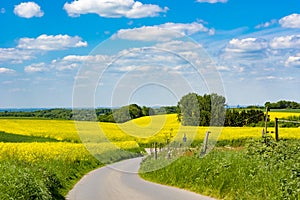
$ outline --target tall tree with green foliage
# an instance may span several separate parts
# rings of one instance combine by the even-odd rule
[[[198,99],[198,95],[195,93],[190,93],[184,96],[183,96],[178,104],[179,107],[181,112],[181,121],[182,125],[198,126],[200,122],[200,107]]]
[[[219,95],[214,93],[212,94],[206,94],[202,96],[195,93],[189,93],[181,98],[178,104],[180,110],[178,114],[179,119],[183,125],[194,126],[221,126],[224,124],[225,116],[225,97]]]

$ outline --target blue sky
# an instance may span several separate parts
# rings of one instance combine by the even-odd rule
[[[74,1],[58,0],[50,2],[38,0],[30,1],[12,1],[0,1],[0,24],[2,28],[0,32],[0,108],[25,107],[49,107],[94,106],[98,107],[117,106],[133,103],[144,105],[175,105],[181,96],[189,92],[206,93],[217,92],[225,96],[229,105],[244,105],[263,104],[267,101],[277,101],[281,99],[300,101],[300,0],[281,1],[235,0],[190,0],[182,1],[167,0],[163,1],[155,0],[80,0]]]

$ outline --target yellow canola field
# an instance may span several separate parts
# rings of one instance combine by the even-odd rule
[[[33,162],[41,160],[47,161],[50,160],[63,160],[67,161],[84,160],[88,158],[89,154],[82,144],[64,143],[0,143],[0,160],[8,158],[16,159],[24,161]]]
[[[74,121],[60,120],[48,120],[26,119],[0,119],[0,131],[2,131],[8,133],[12,133],[30,136],[37,136],[49,138],[53,138],[58,140],[62,140],[79,141],[79,139],[75,126]]]
[[[282,118],[286,118],[291,116],[295,116],[299,117],[300,115],[300,113],[283,112],[269,112],[271,122],[272,121],[274,121],[276,117],[280,119]]]
[[[100,143],[110,142],[119,143],[116,145],[122,148],[126,146],[138,146],[138,144],[146,144],[156,142],[165,143],[168,138],[172,138],[177,141],[182,141],[183,135],[186,134],[189,140],[203,140],[205,136],[205,131],[211,131],[211,137],[213,137],[217,140],[231,140],[243,138],[259,138],[262,134],[262,127],[199,127],[181,126],[177,119],[177,114],[172,114],[170,115],[162,115],[139,118],[122,124],[90,122],[80,122],[57,120],[38,120],[16,119],[0,119],[0,130],[9,133],[47,137],[48,137],[66,141],[78,141],[82,140],[85,143]],[[300,128],[279,128],[279,136],[282,138],[300,138]],[[280,112],[276,113],[270,112],[271,117],[276,116],[278,117],[295,115],[300,113],[284,113]],[[268,131],[274,131],[274,128],[270,127]]]
[[[115,150],[121,148],[126,150],[127,149],[137,148],[139,147],[137,143],[133,141],[126,142],[104,143],[77,144],[64,142],[57,142],[35,143],[6,143],[0,142],[0,160],[5,159],[17,159],[23,161],[34,162],[44,160],[42,161],[60,160],[73,162],[76,161],[89,160],[92,152],[93,155],[102,154],[106,152],[111,150]]]

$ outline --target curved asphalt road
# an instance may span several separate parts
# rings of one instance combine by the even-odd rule
[[[67,200],[213,200],[212,198],[206,197],[192,192],[149,182],[142,179],[137,174],[142,158],[135,158],[115,163],[105,167],[100,168],[91,172],[81,179],[69,193],[67,196]]]

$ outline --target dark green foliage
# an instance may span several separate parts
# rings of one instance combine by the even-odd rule
[[[227,110],[226,111],[225,126],[236,127],[250,126],[254,126],[260,122],[263,122],[265,118],[264,112],[260,110],[252,110],[254,109],[248,110],[244,110],[240,111],[235,109],[229,109]]]
[[[163,107],[156,108],[152,108],[153,114],[159,115],[164,114],[177,114],[178,112],[178,107],[176,106],[161,106]]]
[[[221,126],[224,124],[225,112],[225,98],[216,94],[213,94],[201,96],[195,93],[189,93],[181,98],[181,99],[178,103],[179,112],[178,117],[182,124],[186,126]]]
[[[143,116],[143,112],[141,107],[136,104],[132,104],[128,106],[124,106],[118,109],[114,110],[112,114],[114,119],[117,123],[122,123],[128,121],[132,119],[138,118]]]
[[[181,111],[181,121],[182,125],[189,126],[198,126],[200,123],[200,104],[198,101],[198,95],[195,93],[190,93],[187,95],[183,96],[178,104]]]
[[[16,143],[23,142],[58,142],[58,140],[51,138],[40,137],[32,136],[28,136],[15,134],[11,134],[3,132],[0,132],[0,142],[12,142]]]
[[[136,104],[130,104],[132,105],[125,106],[118,109],[103,108],[91,109],[73,109],[75,110],[61,108],[57,109],[46,109],[33,111],[27,110],[29,111],[17,111],[7,112],[9,111],[0,112],[0,117],[11,118],[21,118],[23,119],[28,118],[51,119],[73,120],[84,121],[93,121],[108,122],[115,123],[116,121],[120,123],[144,116],[148,116],[160,114],[168,114],[177,113],[177,106],[166,106],[158,108],[152,108],[144,106],[142,108]]]
[[[274,102],[276,103],[267,102],[265,103],[265,107],[267,107],[271,109],[300,109],[300,103],[299,103],[292,101],[280,100],[282,101]]]
[[[108,122],[115,123],[114,117],[111,111],[110,113],[108,113],[102,114],[98,116],[98,121],[103,122]]]
[[[25,111],[4,112],[0,112],[0,117],[23,117],[39,118],[56,119],[65,119],[67,120],[72,119],[72,110],[70,109],[48,109],[46,110],[29,111],[23,112]]]

